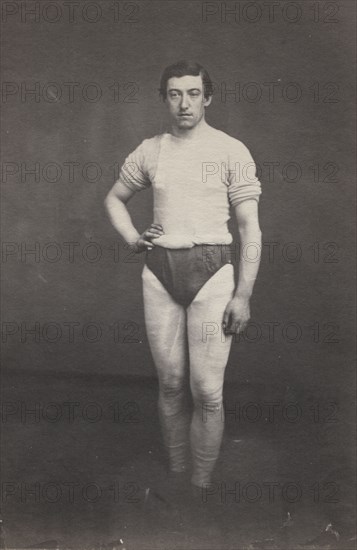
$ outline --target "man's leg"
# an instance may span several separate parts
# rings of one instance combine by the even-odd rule
[[[191,389],[194,402],[194,412],[191,427],[191,444],[193,459],[193,467],[192,484],[199,486],[210,482],[213,469],[218,456],[224,429],[224,415],[222,398],[224,374],[229,355],[232,337],[224,335],[222,331],[223,314],[227,304],[232,297],[234,289],[234,281],[233,268],[232,264],[226,264],[202,287],[187,310],[187,320],[189,348]]]
[[[154,274],[145,266],[142,274],[145,318],[147,334],[152,355],[157,369],[159,381],[159,411],[165,445],[168,451],[171,471],[178,472],[185,470],[188,439],[189,419],[186,378],[188,366],[187,359],[186,314],[184,307],[177,304]]]

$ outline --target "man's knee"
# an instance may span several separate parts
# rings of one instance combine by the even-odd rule
[[[213,413],[220,410],[222,405],[223,395],[223,384],[208,384],[207,381],[191,381],[191,390],[195,406],[199,406],[201,408]]]
[[[160,381],[160,393],[162,397],[167,398],[174,398],[179,396],[183,393],[185,385],[184,378],[180,376],[172,376]]]

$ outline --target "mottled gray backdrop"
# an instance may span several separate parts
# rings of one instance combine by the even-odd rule
[[[347,389],[352,381],[354,291],[353,286],[354,174],[353,170],[354,84],[353,63],[354,1],[333,2],[277,2],[274,10],[263,2],[150,1],[116,2],[101,0],[97,2],[79,2],[75,10],[62,2],[27,2],[35,14],[27,16],[21,2],[3,2],[3,118],[2,129],[3,165],[3,345],[6,367],[31,371],[154,375],[144,328],[141,289],[142,256],[131,257],[108,220],[103,202],[126,155],[143,140],[168,128],[164,106],[157,93],[161,71],[166,65],[185,57],[204,64],[216,85],[216,93],[207,113],[208,122],[247,144],[261,170],[263,193],[259,207],[264,244],[263,260],[252,301],[252,325],[244,341],[234,343],[227,371],[227,379],[275,384],[299,382],[305,388],[316,385]],[[129,206],[138,228],[142,230],[151,222],[152,199],[150,190],[137,195]],[[25,172],[37,167],[38,175]]]

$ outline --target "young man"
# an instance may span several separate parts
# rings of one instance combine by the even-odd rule
[[[247,148],[239,141],[208,125],[205,119],[205,111],[212,99],[212,83],[206,70],[200,64],[183,61],[165,68],[161,80],[160,93],[168,109],[171,121],[171,131],[145,140],[127,157],[119,178],[106,198],[106,207],[113,224],[125,241],[132,244],[138,253],[146,251],[146,263],[142,275],[146,329],[159,380],[159,410],[165,444],[168,450],[171,472],[184,472],[187,468],[187,448],[190,439],[193,465],[191,483],[199,487],[209,482],[218,455],[223,433],[223,416],[222,393],[224,376],[233,334],[243,331],[250,317],[250,299],[259,266],[259,258],[247,258],[248,244],[260,251],[261,235],[258,219],[258,200],[261,193],[260,184],[255,175],[255,165]],[[140,235],[134,226],[126,206],[134,192],[153,186],[154,200],[153,224]],[[221,253],[233,241],[227,227],[230,205],[234,210],[241,240],[238,284],[235,290],[233,267],[227,254]],[[193,400],[193,414],[191,419],[188,403],[187,373]]]

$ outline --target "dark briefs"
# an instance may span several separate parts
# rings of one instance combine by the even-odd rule
[[[226,245],[196,245],[191,248],[179,249],[170,249],[159,246],[155,246],[152,250],[146,252],[146,265],[157,278],[177,303],[187,308],[205,283],[221,268],[226,264],[231,263],[230,247]]]

